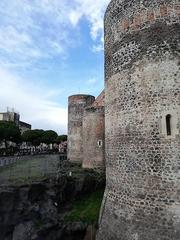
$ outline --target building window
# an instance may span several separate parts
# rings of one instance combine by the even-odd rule
[[[166,116],[166,126],[167,136],[171,136],[171,115],[169,114],[167,115]]]
[[[102,140],[98,140],[98,147],[102,147],[103,143]]]

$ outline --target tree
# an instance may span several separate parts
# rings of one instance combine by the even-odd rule
[[[67,141],[67,135],[61,135],[57,137],[56,142],[59,143]]]
[[[21,141],[21,134],[18,126],[17,126],[12,122],[4,121],[0,121],[0,142],[4,142],[6,150],[8,146],[7,142],[10,141],[16,143],[20,143]]]
[[[39,144],[43,142],[44,130],[40,129],[37,129],[33,130],[28,130],[23,133],[22,136],[23,141],[28,142],[30,142],[33,146],[37,146],[41,145]]]
[[[48,131],[44,131],[42,139],[42,142],[46,144],[51,144],[56,142],[57,136],[58,136],[56,132],[52,130],[46,130]]]
[[[24,142],[29,142],[34,146],[39,146],[40,144],[41,143],[50,144],[55,142],[57,138],[57,136],[58,136],[56,132],[51,130],[46,131],[39,129],[35,129],[37,130],[29,130],[23,133],[22,137]]]

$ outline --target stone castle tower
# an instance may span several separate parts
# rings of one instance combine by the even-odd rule
[[[91,105],[95,101],[95,97],[90,95],[84,95],[80,94],[78,95],[74,95],[69,97],[68,100],[68,156],[67,156],[70,161],[82,163],[83,157],[83,130],[82,126],[83,122],[83,113],[85,108]]]
[[[82,167],[85,168],[99,169],[104,170],[105,165],[104,163],[105,141],[104,143],[105,137],[105,126],[104,105],[104,90],[96,99],[94,103],[89,107],[85,109],[83,117],[83,162]]]
[[[97,240],[180,240],[180,235],[180,115],[180,73],[179,69],[180,63],[179,53],[180,39],[180,0],[112,0],[107,9],[105,17],[105,120],[106,164],[107,184],[99,221],[100,225]]]
[[[104,157],[105,143],[105,128],[104,105],[104,90],[96,99],[90,95],[74,95],[69,97],[68,102],[68,159],[73,162],[81,163],[83,168],[87,168],[96,169],[101,171],[105,169]]]

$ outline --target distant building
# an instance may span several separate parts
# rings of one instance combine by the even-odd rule
[[[19,125],[20,117],[19,113],[15,113],[17,112],[7,110],[7,112],[0,113],[0,121],[9,121],[14,122],[18,127]]]
[[[31,125],[27,123],[20,121],[19,122],[19,128],[21,132],[22,135],[25,131],[30,130],[31,130]]]
[[[7,112],[4,112],[0,113],[0,121],[7,121],[14,122],[19,128],[21,132],[22,135],[25,131],[30,130],[31,130],[31,125],[27,123],[20,121],[20,114],[16,112],[12,109],[12,110],[7,109]]]

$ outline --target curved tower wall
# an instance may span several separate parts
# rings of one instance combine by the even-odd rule
[[[87,168],[103,170],[105,168],[104,163],[104,157],[105,141],[104,143],[105,137],[105,132],[104,121],[105,123],[104,114],[104,107],[92,107],[88,108],[84,111],[83,122],[83,165],[82,163],[83,168]]]
[[[180,3],[176,0],[112,0],[108,7],[105,17],[105,64],[106,92],[105,104],[106,108],[105,121],[106,161],[107,183],[101,215],[99,220],[100,226],[97,240],[180,240],[180,115],[180,81],[179,60],[180,18]]]
[[[82,128],[83,114],[85,108],[89,106],[94,102],[95,98],[94,96],[88,95],[73,95],[68,98],[68,159],[73,162],[80,162],[81,164],[83,157],[83,132]]]

